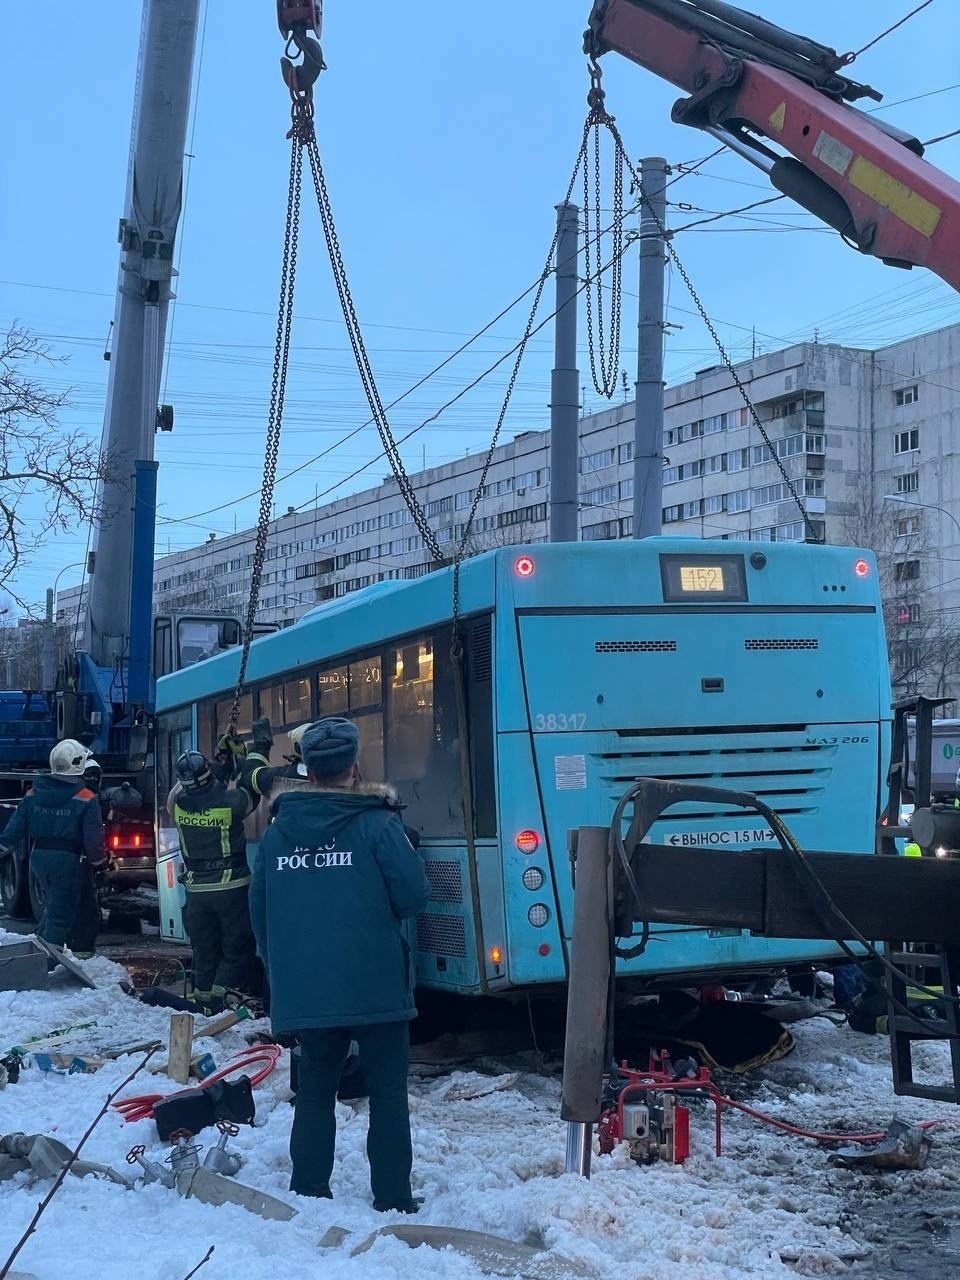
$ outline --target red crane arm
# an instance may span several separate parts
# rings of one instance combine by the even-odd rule
[[[692,95],[674,105],[673,120],[707,130],[765,169],[773,185],[838,230],[862,252],[899,266],[925,266],[960,290],[960,183],[923,159],[919,142],[850,106],[843,99],[877,94],[836,74],[847,59],[715,0],[596,0],[587,34],[586,51],[596,57],[612,49]],[[790,155],[785,158],[758,141],[758,136],[771,140]],[[742,28],[720,20],[733,16],[742,20]],[[765,53],[781,65],[769,65]]]

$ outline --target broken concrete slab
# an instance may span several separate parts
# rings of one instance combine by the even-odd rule
[[[349,1229],[334,1225],[328,1229],[320,1241],[320,1247],[324,1249],[333,1249],[340,1248],[348,1237],[352,1234]]]
[[[177,1191],[183,1198],[194,1198],[211,1205],[233,1204],[238,1205],[268,1220],[288,1221],[297,1215],[297,1210],[280,1200],[202,1167],[184,1169],[177,1177]]]
[[[504,1091],[514,1088],[522,1078],[522,1072],[513,1072],[490,1079],[483,1079],[470,1082],[455,1082],[443,1093],[443,1100],[448,1101],[475,1100],[499,1091]]]
[[[842,1148],[829,1157],[829,1162],[847,1168],[860,1168],[898,1170],[921,1170],[925,1167],[933,1143],[928,1134],[917,1126],[894,1118],[887,1130],[882,1141],[876,1146],[858,1146]]]
[[[52,960],[56,962],[74,981],[87,988],[97,990],[96,984],[83,969],[82,965],[58,948],[52,946],[43,939],[37,937],[33,939],[38,947]]]
[[[383,1227],[350,1251],[352,1257],[369,1250],[377,1239],[384,1236],[395,1236],[413,1249],[424,1245],[439,1250],[449,1247],[473,1260],[485,1275],[515,1277],[519,1280],[577,1280],[581,1277],[593,1277],[595,1272],[583,1265],[547,1251],[539,1250],[485,1233],[454,1228],[412,1224]]]

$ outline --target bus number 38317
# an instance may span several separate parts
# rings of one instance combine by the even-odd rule
[[[586,713],[572,713],[568,714],[556,713],[549,714],[537,714],[534,718],[534,731],[575,731],[585,729],[587,718]]]

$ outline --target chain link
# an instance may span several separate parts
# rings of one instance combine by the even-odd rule
[[[601,132],[606,127],[615,140],[614,165],[612,240],[612,261],[609,346],[607,342],[603,296],[604,285],[599,273],[593,285],[588,283],[585,293],[589,360],[594,387],[599,394],[610,400],[616,392],[621,350],[622,280],[623,244],[625,232],[623,199],[624,153],[614,126],[614,118],[606,112],[604,92],[600,86],[600,68],[593,63],[590,68],[591,89],[588,95],[589,112],[582,151],[583,179],[584,264],[586,280],[593,278],[593,254],[592,221],[595,216],[597,267],[602,260],[600,245],[602,219],[601,210]],[[594,201],[591,207],[588,154],[588,135],[592,135]]]
[[[644,196],[641,176],[630,160],[617,127],[612,117],[608,117],[608,126],[617,148],[631,175],[632,187],[656,224],[671,260],[689,293],[705,326],[708,331],[729,374],[784,481],[790,494],[800,513],[808,541],[817,543],[823,540],[817,535],[804,504],[776,449],[740,376],[701,300],[674,246],[672,238],[651,202]]]
[[[444,563],[445,557],[407,473],[389,423],[366,348],[349,285],[316,138],[313,134],[307,143],[307,154],[336,287],[350,343],[368,404],[385,453],[403,498],[428,550],[436,561]]]
[[[234,734],[238,720],[259,600],[273,500],[283,416],[291,336],[299,238],[302,179],[302,152],[305,136],[312,131],[310,105],[295,102],[292,111],[293,124],[289,135],[292,140],[274,360],[266,437],[264,473],[252,566],[250,594],[248,599],[238,677],[228,723],[228,733]]]

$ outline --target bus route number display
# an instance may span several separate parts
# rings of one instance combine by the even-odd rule
[[[678,603],[704,601],[723,601],[746,602],[747,596],[743,555],[719,555],[713,556],[673,554],[665,554],[660,556],[663,598],[666,603]]]

